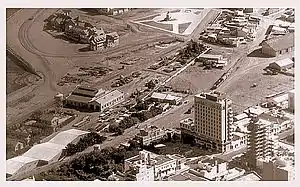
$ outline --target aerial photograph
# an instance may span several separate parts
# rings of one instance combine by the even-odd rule
[[[295,73],[294,64],[295,8],[244,8],[223,8],[219,7],[193,8],[62,8],[6,8],[6,167],[6,181],[201,181],[295,181],[295,152],[294,105]]]

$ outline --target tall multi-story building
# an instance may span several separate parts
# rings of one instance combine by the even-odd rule
[[[202,93],[194,96],[194,102],[195,111],[194,122],[195,120],[194,126],[194,130],[197,137],[196,142],[201,145],[209,149],[218,150],[216,151],[224,152],[230,148],[230,143],[232,139],[233,123],[233,112],[231,107],[232,101],[226,98],[225,94],[217,92],[213,92],[209,93]]]
[[[249,166],[253,167],[257,167],[258,165],[258,161],[261,160],[265,160],[273,157],[275,148],[276,148],[278,137],[273,135],[271,125],[270,123],[266,123],[258,118],[257,117],[253,117],[253,118],[247,128],[248,128],[249,134],[248,136],[247,155],[249,163]]]

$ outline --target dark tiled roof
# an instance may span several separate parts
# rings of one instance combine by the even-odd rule
[[[272,38],[264,42],[267,44],[276,51],[278,51],[286,49],[294,46],[294,33],[289,33],[283,36],[277,36],[279,37]]]
[[[91,88],[87,87],[79,86],[81,87],[77,87],[72,93],[72,95],[76,95],[87,96],[92,98],[93,97],[97,94],[98,90],[96,89]]]
[[[92,98],[76,95],[70,95],[67,99],[67,100],[77,102],[83,103],[87,103],[92,100],[90,99]]]

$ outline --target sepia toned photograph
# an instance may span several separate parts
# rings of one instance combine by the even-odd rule
[[[195,8],[92,8],[6,8],[6,167],[6,181],[134,181],[139,182],[166,181],[295,181],[295,105],[295,57],[294,53],[295,39],[295,8],[242,8]]]

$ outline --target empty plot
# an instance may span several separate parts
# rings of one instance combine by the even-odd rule
[[[191,22],[189,22],[187,23],[179,24],[178,27],[179,27],[178,30],[180,34],[182,33],[190,26]]]

